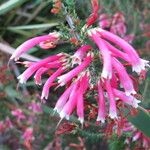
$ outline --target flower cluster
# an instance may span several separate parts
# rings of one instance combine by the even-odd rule
[[[134,48],[127,42],[123,39],[117,36],[115,32],[112,33],[106,30],[101,27],[93,28],[88,28],[93,22],[93,15],[92,16],[92,21],[88,21],[84,28],[84,35],[92,41],[94,42],[95,46],[91,45],[84,44],[79,48],[77,48],[75,53],[72,55],[65,53],[61,53],[48,57],[37,62],[24,62],[27,68],[18,78],[20,83],[24,83],[34,74],[35,83],[42,86],[42,75],[48,73],[50,76],[44,84],[41,96],[41,99],[48,99],[49,93],[50,88],[54,86],[57,88],[64,85],[66,89],[60,97],[57,102],[55,106],[54,111],[58,112],[62,120],[64,118],[69,119],[70,115],[76,110],[79,120],[83,125],[84,119],[84,102],[86,98],[86,93],[94,87],[98,92],[98,112],[97,121],[104,123],[107,117],[114,119],[118,119],[117,108],[117,101],[119,100],[124,103],[130,105],[135,108],[137,108],[140,101],[136,99],[135,95],[137,91],[134,85],[134,81],[132,75],[128,73],[126,68],[124,64],[125,63],[132,67],[132,71],[139,74],[143,71],[145,71],[148,66],[148,61],[141,59]],[[39,45],[43,49],[53,48],[53,47],[57,46],[57,42],[61,39],[61,34],[58,32],[54,32],[49,34],[33,38],[27,41],[18,47],[10,59],[13,60],[18,60],[21,55],[29,50],[34,46]],[[91,72],[91,63],[98,57],[100,58],[96,61],[100,61],[103,66],[101,72],[101,66],[99,66],[99,70],[95,70],[99,73],[97,77],[93,76]],[[93,14],[94,14],[97,14],[98,8],[96,1],[93,0]],[[96,83],[92,83],[93,78],[95,78]],[[123,33],[124,33],[126,29],[122,29]],[[98,49],[98,54],[94,52]],[[104,24],[101,23],[100,26],[104,26]],[[122,22],[120,26],[123,26]]]

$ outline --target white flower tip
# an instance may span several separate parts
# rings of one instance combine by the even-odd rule
[[[13,61],[18,61],[19,59],[19,57],[13,58],[15,60]]]
[[[79,117],[78,119],[82,125],[84,122],[84,118]]]
[[[13,60],[14,58],[13,54],[10,58],[10,60]]]
[[[53,110],[57,112],[57,108],[55,107]]]
[[[126,96],[130,96],[132,93],[133,95],[137,93],[134,89],[133,89],[129,91],[125,91]]]
[[[91,30],[87,30],[87,34],[90,36],[92,36],[92,34]]]
[[[96,120],[96,121],[100,121],[101,123],[105,123],[105,118],[103,118],[98,116]]]
[[[60,113],[62,109],[61,109],[56,106],[55,105],[54,111],[57,111],[55,112]]]
[[[71,116],[67,115],[65,116],[66,120],[69,120],[71,118],[69,117]]]
[[[117,118],[117,114],[114,110],[112,113],[111,111],[109,115],[111,119],[117,119],[118,117]]]
[[[45,92],[42,91],[41,99],[45,99],[43,98],[48,99],[48,94],[49,93]]]
[[[20,84],[25,84],[26,83],[26,79],[22,76],[24,75],[21,75],[16,78],[18,79]]]
[[[133,138],[132,138],[133,143],[134,142],[138,139],[135,135]]]
[[[118,101],[120,99],[117,97],[115,97],[115,100]]]
[[[42,82],[37,82],[36,80],[35,84],[41,86],[42,84]]]
[[[142,59],[140,59],[140,63],[132,66],[132,70],[134,73],[134,71],[138,73],[138,75],[141,71],[146,69],[146,67],[150,67],[149,62],[149,61]]]
[[[112,73],[107,71],[103,70],[101,76],[102,78],[107,79],[111,79],[112,77]]]
[[[66,117],[66,113],[63,111],[62,110],[59,114],[60,118],[62,119]]]
[[[101,28],[96,28],[96,31],[101,32],[104,30]]]
[[[138,108],[139,105],[137,104],[141,103],[141,101],[136,99],[137,98],[134,98],[132,104],[132,105],[134,108]]]
[[[65,77],[64,76],[61,76],[57,77],[59,85],[60,86],[64,86],[65,84]]]

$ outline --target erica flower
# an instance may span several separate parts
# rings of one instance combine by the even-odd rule
[[[113,89],[113,90],[115,97],[119,98],[119,99],[128,104],[136,108],[138,107],[138,103],[140,103],[140,101],[138,100],[133,96],[132,95],[128,96],[123,92],[116,89]]]
[[[97,28],[98,33],[104,38],[112,42],[120,47],[124,51],[127,53],[130,59],[133,69],[133,71],[137,71],[135,72],[139,73],[143,70],[145,70],[145,67],[148,66],[148,61],[146,61],[142,59],[141,60],[134,48],[125,41],[118,36],[117,36],[114,34],[105,30],[99,28],[98,30]]]
[[[56,86],[55,90],[61,86],[65,89],[64,91],[56,103],[54,110],[59,114],[61,120],[65,118],[68,119],[75,112],[82,125],[86,117],[85,112],[85,102],[91,95],[91,90],[93,93],[93,99],[97,98],[98,102],[98,108],[97,121],[104,123],[107,118],[110,119],[120,120],[120,111],[119,107],[123,107],[125,104],[137,109],[140,101],[135,98],[135,94],[138,92],[137,83],[131,72],[129,74],[127,66],[133,68],[131,70],[141,74],[146,71],[149,62],[140,58],[136,51],[129,43],[124,40],[126,36],[126,28],[124,15],[120,13],[115,14],[112,18],[105,14],[98,16],[99,5],[98,4],[98,0],[92,0],[92,13],[87,20],[86,24],[81,30],[81,38],[79,33],[78,39],[73,35],[71,39],[69,35],[65,35],[65,40],[74,44],[73,47],[75,51],[73,54],[67,53],[61,53],[49,56],[36,62],[17,62],[24,65],[28,68],[18,77],[20,83],[26,83],[26,81],[34,75],[35,84],[42,85],[42,75],[47,74],[48,76],[42,89],[41,99],[48,99],[52,87]],[[58,44],[58,40],[64,40],[64,38],[60,39],[62,37],[59,32],[54,32],[47,35],[36,37],[28,40],[18,47],[10,59],[16,60],[24,53],[28,51],[34,46],[39,45],[43,49],[47,49],[55,47],[57,48]],[[61,1],[55,1],[55,7],[52,9],[54,13],[58,13],[62,5]],[[91,24],[94,24],[99,16],[100,19],[99,27],[95,28],[92,28]],[[21,114],[22,112],[18,111],[13,113],[13,115],[20,116],[19,120],[24,118]],[[36,111],[40,111],[34,102],[30,107]],[[97,109],[96,105],[94,109]]]
[[[101,81],[99,81],[98,86],[98,114],[97,121],[101,121],[103,124],[105,122],[106,116],[106,110],[105,99],[103,90],[102,86]]]
[[[18,77],[20,83],[26,83],[26,82],[39,68],[44,66],[45,65],[49,63],[57,60],[63,56],[59,55],[53,55],[55,56],[51,56],[40,61],[35,63],[32,65],[19,76]]]
[[[77,102],[76,95],[79,82],[78,80],[75,84],[74,82],[74,84],[71,91],[70,96],[69,94],[69,99],[68,100],[59,114],[60,114],[60,116],[62,119],[65,118],[68,120],[70,116],[73,112],[73,111],[75,108],[77,104]]]
[[[18,60],[21,55],[29,50],[33,47],[39,44],[40,44],[40,42],[46,41],[48,40],[52,42],[58,40],[59,38],[59,34],[55,32],[53,33],[48,34],[50,35],[45,35],[33,38],[28,40],[19,46],[10,58],[10,60],[14,59],[15,61]]]
[[[116,71],[117,71],[120,81],[121,84],[125,90],[126,94],[126,95],[135,94],[136,94],[136,90],[135,92],[134,87],[132,81],[129,76],[122,64],[117,60],[116,59],[112,59],[113,63],[113,66]]]
[[[99,34],[95,34],[94,32],[90,33],[92,34],[91,36],[94,41],[98,46],[101,54],[102,54],[103,62],[103,68],[101,76],[106,79],[111,79],[112,75],[112,68],[111,57],[110,52],[107,47],[105,43],[103,41],[98,35]]]
[[[58,76],[65,71],[61,68],[58,69],[58,70],[51,75],[44,85],[42,92],[41,99],[46,98],[44,99],[48,99],[49,90],[50,88],[53,84],[53,83]]]
[[[89,76],[88,72],[86,73],[84,73],[86,74],[82,76],[84,77],[81,77],[79,85],[78,93],[76,94],[78,94],[77,103],[77,113],[78,119],[82,125],[84,121],[84,95],[87,90],[89,86]]]
[[[60,113],[68,99],[73,87],[73,84],[69,86],[61,96],[58,100],[55,106],[54,111],[58,111],[56,112]]]
[[[106,80],[105,82],[107,82],[105,84],[108,95],[109,101],[109,114],[110,118],[115,119],[113,118],[117,118],[117,111],[115,98],[113,92],[113,90],[110,84],[110,81]]]

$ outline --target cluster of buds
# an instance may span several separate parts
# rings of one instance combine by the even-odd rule
[[[84,119],[84,103],[87,92],[93,88],[97,90],[98,96],[98,112],[97,121],[104,123],[107,118],[115,119],[119,119],[117,111],[117,101],[120,100],[121,102],[131,106],[134,108],[137,108],[140,101],[136,99],[135,94],[137,94],[137,90],[135,89],[134,82],[132,75],[128,73],[126,68],[123,63],[125,62],[132,67],[132,71],[138,74],[146,70],[146,67],[149,67],[148,61],[141,59],[134,48],[126,41],[115,34],[108,31],[99,27],[95,28],[86,28],[92,24],[88,22],[84,27],[85,29],[85,34],[90,40],[94,42],[95,46],[84,44],[79,48],[77,48],[75,53],[71,55],[65,53],[61,53],[48,57],[37,62],[24,62],[27,68],[18,78],[20,83],[24,83],[34,74],[35,83],[42,86],[42,81],[41,79],[43,74],[49,74],[50,76],[44,84],[41,96],[41,99],[48,99],[49,93],[50,88],[54,86],[57,88],[61,86],[65,86],[66,88],[64,92],[57,101],[54,111],[58,112],[62,120],[64,118],[69,119],[70,115],[76,110],[79,120],[83,125]],[[18,47],[10,59],[13,60],[18,60],[21,55],[29,50],[36,45],[39,45],[42,49],[53,48],[50,43],[55,43],[55,47],[62,36],[58,32],[54,32],[49,34],[33,38],[27,41]],[[98,61],[103,63],[102,73],[99,65],[99,70],[95,70],[100,74],[96,77],[91,74],[91,65],[97,56],[95,53],[95,47],[98,47]],[[94,14],[98,11],[96,0],[93,0]],[[94,77],[96,81],[93,86],[92,82]]]

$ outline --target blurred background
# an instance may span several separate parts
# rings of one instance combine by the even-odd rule
[[[0,0],[0,150],[22,150],[26,149],[31,150],[71,150],[85,150],[83,149],[91,150],[108,149],[113,150],[120,149],[118,150],[124,149],[120,139],[117,137],[113,144],[108,141],[104,138],[101,138],[101,134],[98,133],[99,127],[94,127],[86,125],[86,129],[82,130],[82,129],[77,121],[69,122],[63,121],[56,131],[56,126],[59,121],[59,117],[53,114],[52,109],[62,90],[63,89],[51,90],[50,97],[45,103],[41,103],[40,96],[42,88],[35,85],[33,79],[29,80],[26,85],[22,85],[18,84],[17,78],[25,69],[22,65],[11,62],[8,69],[7,65],[10,55],[14,52],[15,48],[28,39],[32,37],[44,34],[54,30],[58,30],[58,26],[66,22],[62,16],[50,13],[53,6],[52,0]],[[123,12],[126,22],[127,30],[127,34],[131,34],[134,36],[133,41],[134,46],[142,57],[149,60],[150,56],[150,4],[149,0],[100,0],[101,9],[99,13],[105,13],[111,16],[118,12]],[[50,55],[59,53],[60,51],[69,52],[73,49],[69,44],[64,43],[60,43],[58,47],[51,50],[42,50],[38,47],[33,48],[25,55],[23,55],[22,60],[30,60],[35,61]],[[89,16],[91,9],[90,0],[75,0],[75,8],[78,15],[79,19],[85,19]],[[143,98],[143,105],[148,108],[150,108],[150,95],[149,91],[150,87],[150,74],[148,71],[148,76],[145,81],[140,84],[141,94]],[[91,112],[91,116],[96,115]],[[76,120],[76,118],[72,119]]]

